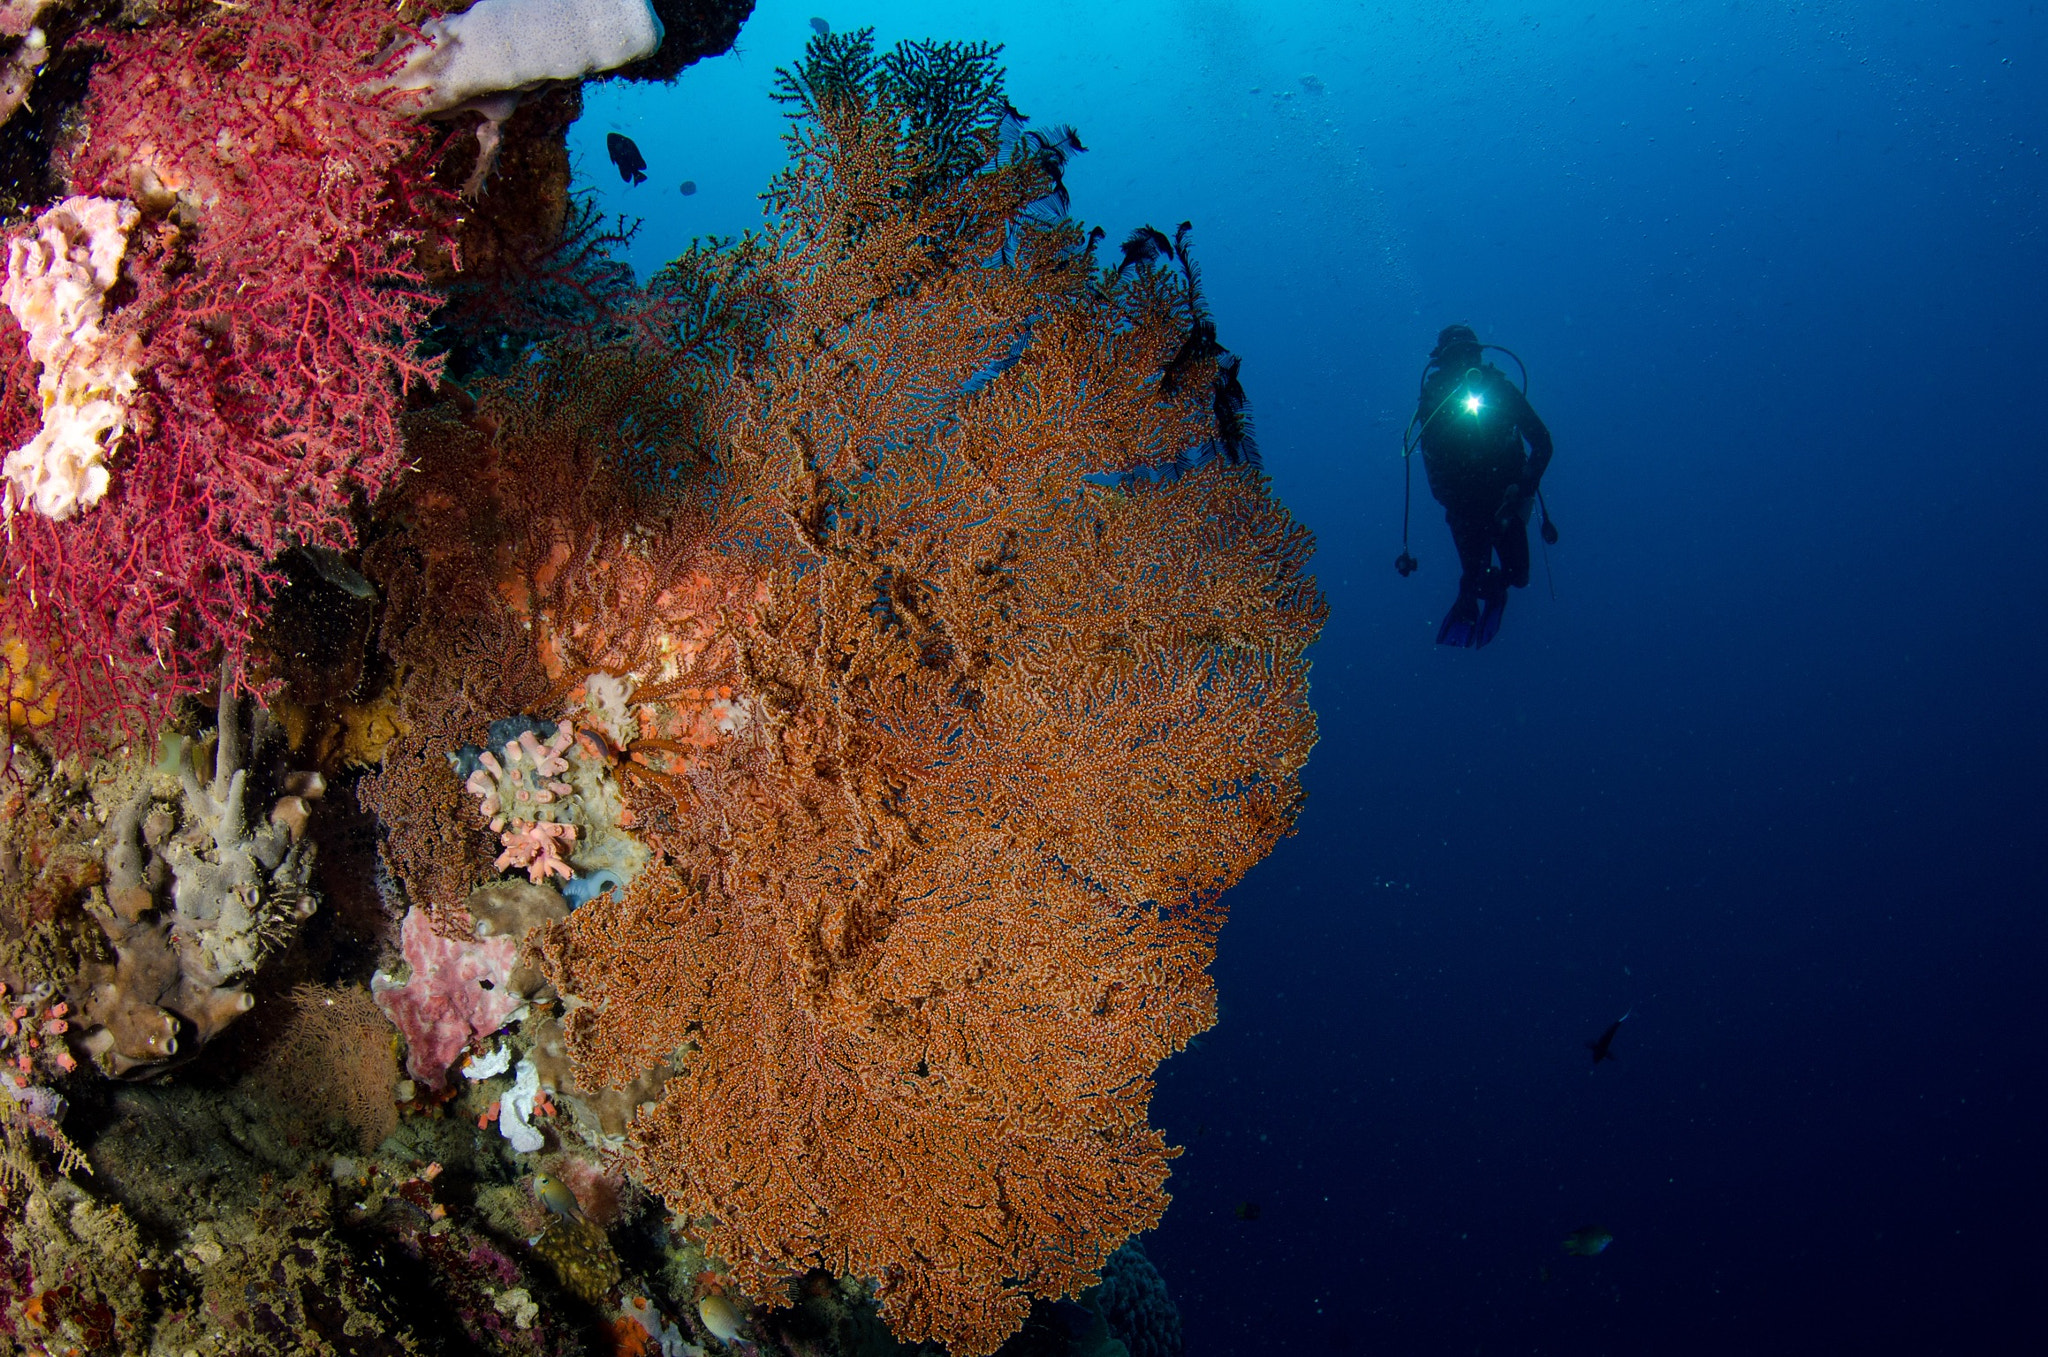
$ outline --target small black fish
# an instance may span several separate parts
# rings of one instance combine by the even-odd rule
[[[635,143],[629,138],[613,131],[607,135],[606,143],[609,157],[618,169],[623,180],[631,184],[645,183],[647,164]]]
[[[1601,1062],[1616,1059],[1611,1050],[1611,1045],[1621,1026],[1632,1013],[1632,1009],[1609,1026],[1598,1039],[1585,1043],[1592,1054],[1592,1060],[1595,1067]]]
[[[691,196],[695,194],[697,190],[697,186],[694,181],[686,180],[680,184],[680,193],[684,196]]]
[[[1259,1204],[1255,1201],[1243,1201],[1234,1210],[1234,1214],[1237,1219],[1247,1221],[1253,1221],[1259,1219],[1261,1214]]]
[[[809,25],[816,35],[823,36],[828,36],[831,31],[829,23],[821,17],[812,17],[809,21]]]

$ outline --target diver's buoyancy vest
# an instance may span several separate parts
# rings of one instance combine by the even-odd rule
[[[1419,415],[1426,422],[1418,437],[1426,473],[1434,497],[1448,508],[1466,508],[1489,513],[1494,510],[1505,487],[1519,479],[1527,462],[1522,437],[1516,425],[1517,393],[1498,368],[1486,365],[1459,371],[1438,370],[1425,381]]]

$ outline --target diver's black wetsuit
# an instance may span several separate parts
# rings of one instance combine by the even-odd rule
[[[1476,356],[1452,353],[1425,375],[1417,418],[1423,422],[1418,439],[1431,492],[1444,507],[1462,567],[1459,594],[1437,639],[1443,644],[1484,645],[1497,632],[1508,586],[1525,587],[1529,581],[1530,559],[1527,524],[1537,487],[1552,455],[1552,436],[1515,385],[1494,366],[1478,362]]]

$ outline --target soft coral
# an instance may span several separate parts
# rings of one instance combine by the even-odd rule
[[[100,719],[153,722],[173,698],[204,687],[222,650],[239,668],[258,615],[279,578],[270,562],[293,545],[352,546],[351,501],[386,487],[403,463],[397,421],[406,384],[433,381],[439,362],[419,357],[415,340],[433,303],[412,265],[421,224],[432,219],[428,134],[409,114],[411,95],[366,92],[402,33],[381,5],[360,0],[252,0],[203,23],[109,36],[82,112],[85,131],[63,165],[76,192],[134,199],[148,214],[127,266],[132,287],[107,322],[140,338],[145,361],[134,431],[112,459],[113,489],[98,507],[65,524],[18,512],[9,523],[0,627],[58,674],[66,734],[76,743]],[[34,431],[35,367],[20,356],[11,364],[0,401],[0,433],[19,441]],[[0,351],[23,355],[21,334],[0,319]]]

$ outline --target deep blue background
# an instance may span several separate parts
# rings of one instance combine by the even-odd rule
[[[743,30],[740,50],[659,91],[594,86],[573,142],[605,204],[645,220],[633,259],[650,267],[697,233],[743,229],[780,154],[767,80],[799,52],[811,13],[882,36],[1004,40],[1017,104],[1042,122],[1074,122],[1091,149],[1070,174],[1076,214],[1111,230],[1191,218],[1224,342],[1240,353],[1275,489],[1316,532],[1332,617],[1315,659],[1322,728],[1302,830],[1237,890],[1218,965],[1222,1023],[1164,1070],[1154,1118],[1183,1144],[1172,1211],[1148,1244],[1183,1308],[1191,1352],[2048,1352],[2048,1066],[2044,1037],[2048,435],[2043,426],[2048,18],[2039,4],[1469,3],[886,3],[851,12],[770,1]],[[1400,434],[1435,329],[1455,319],[1521,352],[1559,451],[1546,487],[1564,538],[1489,650],[1451,653],[1430,643],[1456,578],[1447,535],[1426,492],[1417,497],[1417,577],[1398,580]],[[636,137],[654,178],[626,192],[599,149],[609,129]],[[1631,1006],[1614,1063],[1589,1076],[1583,1042]],[[1564,1233],[1597,1222],[1617,1235],[1601,1258],[1566,1257]]]

